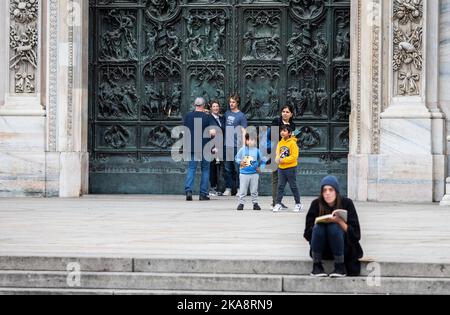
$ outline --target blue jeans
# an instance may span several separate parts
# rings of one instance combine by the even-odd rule
[[[285,169],[278,169],[278,193],[276,203],[281,204],[284,197],[284,193],[287,183],[289,183],[292,193],[293,193],[296,204],[300,204],[301,202],[299,188],[298,190],[296,175],[297,177],[297,167]]]
[[[330,224],[316,224],[313,229],[313,233],[312,238],[311,245],[313,256],[316,257],[321,258],[328,243],[334,257],[343,259],[345,251],[345,233],[339,225],[335,223]]]
[[[194,157],[192,157],[188,165],[188,170],[185,183],[185,192],[193,192],[193,188],[195,180],[198,163],[202,164],[201,165],[201,175],[200,194],[204,196],[209,196],[209,187],[210,167],[210,163],[203,158],[202,162],[194,160]]]
[[[238,150],[237,148],[226,148],[225,156],[226,158],[225,166],[226,188],[231,190],[236,189],[240,187],[239,165],[235,162],[234,158],[236,157]],[[228,158],[227,154],[228,150],[233,153],[233,158],[232,160],[230,155]]]

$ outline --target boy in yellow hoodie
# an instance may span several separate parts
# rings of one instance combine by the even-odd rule
[[[300,194],[297,184],[297,170],[299,154],[299,149],[296,138],[292,136],[293,131],[290,125],[285,125],[280,128],[281,136],[282,138],[277,147],[276,154],[276,163],[279,165],[278,170],[279,181],[278,190],[278,198],[275,207],[273,208],[273,212],[280,212],[282,209],[282,202],[284,195],[285,188],[288,182],[294,196],[296,204],[293,212],[302,212],[304,207],[301,203]]]

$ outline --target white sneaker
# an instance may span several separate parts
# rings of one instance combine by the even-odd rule
[[[294,209],[293,211],[297,213],[303,212],[304,211],[304,207],[303,204],[296,204]]]
[[[218,194],[215,190],[211,190],[209,193],[209,196],[212,197],[217,197],[218,195]]]
[[[281,212],[282,210],[283,209],[281,204],[277,204],[277,206],[276,204],[272,211],[275,212]]]
[[[227,188],[223,194],[223,196],[227,197],[230,196],[231,196],[231,189],[229,189]]]

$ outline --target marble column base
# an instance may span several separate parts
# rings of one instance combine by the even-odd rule
[[[450,206],[450,177],[446,179],[446,191],[447,193],[443,198],[440,203],[441,206]]]
[[[89,154],[84,152],[62,152],[60,156],[60,186],[59,197],[64,198],[76,198],[88,193],[89,159]]]
[[[12,152],[0,152],[0,197],[59,197],[59,153],[11,151]]]
[[[9,152],[0,152],[0,197],[51,197],[76,198],[88,193],[88,154],[84,153],[36,152],[13,151]]]
[[[348,185],[349,197],[356,201],[389,202],[407,202],[411,203],[432,202],[434,199],[433,182],[433,155],[427,155],[403,156],[393,155],[349,155],[349,170]]]
[[[380,153],[377,158],[375,164],[371,166],[376,169],[376,178],[370,179],[376,182],[376,201],[418,202],[432,202],[436,199],[434,185],[436,171],[435,164],[439,162],[439,158],[432,155],[432,119],[419,116],[415,118],[409,114],[402,117],[383,117],[380,121]]]
[[[440,201],[440,206],[450,206],[450,195],[445,195],[441,202]]]
[[[0,197],[78,197],[83,194],[87,193],[88,183],[88,154],[77,152],[46,152],[46,118],[42,116],[19,116],[9,115],[0,117]]]
[[[444,155],[433,155],[433,202],[439,202],[446,193],[446,185],[445,185],[447,173],[446,168],[447,163],[446,161],[447,157]]]
[[[408,156],[386,155],[379,155],[377,160],[378,176],[376,180],[376,197],[375,201],[386,202],[407,202],[416,203],[433,201],[433,157],[430,155],[414,155]]]
[[[369,178],[369,165],[370,155],[354,155],[350,154],[348,158],[348,197],[356,201],[367,201],[369,198],[368,194],[369,194],[368,180]]]
[[[47,178],[46,174],[45,129],[46,117],[38,116],[19,116],[10,115],[6,116],[0,116],[0,197],[42,197],[46,196],[46,186]]]
[[[17,152],[12,151],[8,152],[0,151],[0,197],[45,197],[46,193],[45,152],[25,152],[21,151]]]

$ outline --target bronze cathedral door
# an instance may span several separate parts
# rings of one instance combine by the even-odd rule
[[[295,109],[295,120],[301,131],[299,142],[301,153],[299,179],[302,195],[318,195],[320,179],[329,173],[339,177],[345,193],[346,189],[350,102],[350,1],[323,0],[90,0],[90,112],[89,117],[90,193],[147,193],[176,194],[183,193],[185,164],[172,162],[170,151],[172,145],[171,130],[181,123],[183,115],[192,109],[191,105],[195,96],[204,96],[207,100],[218,99],[226,105],[226,97],[236,90],[242,97],[241,108],[254,126],[267,125],[277,116],[282,105],[291,104]],[[270,176],[263,176],[261,194],[270,194]]]

